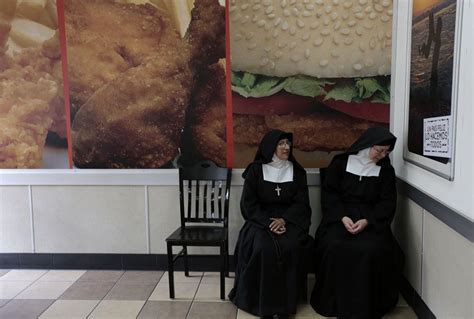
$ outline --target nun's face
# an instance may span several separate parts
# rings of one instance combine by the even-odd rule
[[[291,141],[290,141],[287,139],[283,139],[278,142],[275,152],[275,155],[281,160],[287,160],[289,157],[291,145]]]
[[[387,146],[375,145],[371,147],[369,153],[369,157],[372,161],[377,162],[382,159],[386,157],[390,153],[389,148],[390,150],[390,146]]]

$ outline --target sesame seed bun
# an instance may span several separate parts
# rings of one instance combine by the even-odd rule
[[[306,75],[320,78],[363,77],[390,74],[391,56],[392,0],[232,0],[230,7],[230,33],[232,70],[237,71],[244,71],[256,74],[284,77],[295,75]]]

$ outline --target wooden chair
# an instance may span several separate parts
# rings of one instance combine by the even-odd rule
[[[212,161],[205,161],[190,167],[183,167],[179,169],[179,194],[181,226],[177,229],[166,239],[167,247],[169,282],[169,294],[171,299],[175,298],[174,287],[174,263],[179,257],[184,257],[185,276],[189,276],[189,268],[187,246],[212,246],[220,248],[220,299],[225,300],[225,276],[228,276],[229,266],[228,223],[228,218],[231,176],[231,169],[218,167]],[[173,256],[173,246],[182,246],[181,250],[177,255]]]

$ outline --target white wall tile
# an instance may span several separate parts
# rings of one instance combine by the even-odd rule
[[[428,306],[438,318],[472,318],[473,283],[472,243],[447,226],[428,212],[424,212],[424,226],[422,278],[422,298]]]
[[[405,254],[405,260],[404,275],[416,291],[421,295],[421,275],[422,247],[423,209],[413,201],[403,196],[399,196],[397,204],[397,212],[394,221],[392,225],[394,234],[401,247]]]
[[[32,241],[31,222],[28,186],[0,186],[0,253],[29,253],[33,252]]]
[[[36,244],[36,252],[41,253],[147,253],[147,248],[145,209],[145,187],[137,186],[33,186],[33,209]]]

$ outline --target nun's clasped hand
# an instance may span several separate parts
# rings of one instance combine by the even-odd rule
[[[286,231],[286,226],[285,228],[286,223],[284,219],[282,218],[270,218],[272,221],[269,226],[270,230],[274,233],[279,235],[285,233]]]
[[[354,223],[350,217],[344,216],[341,220],[345,227],[348,232],[354,235],[355,235],[361,232],[367,227],[368,223],[367,219],[361,219]]]

